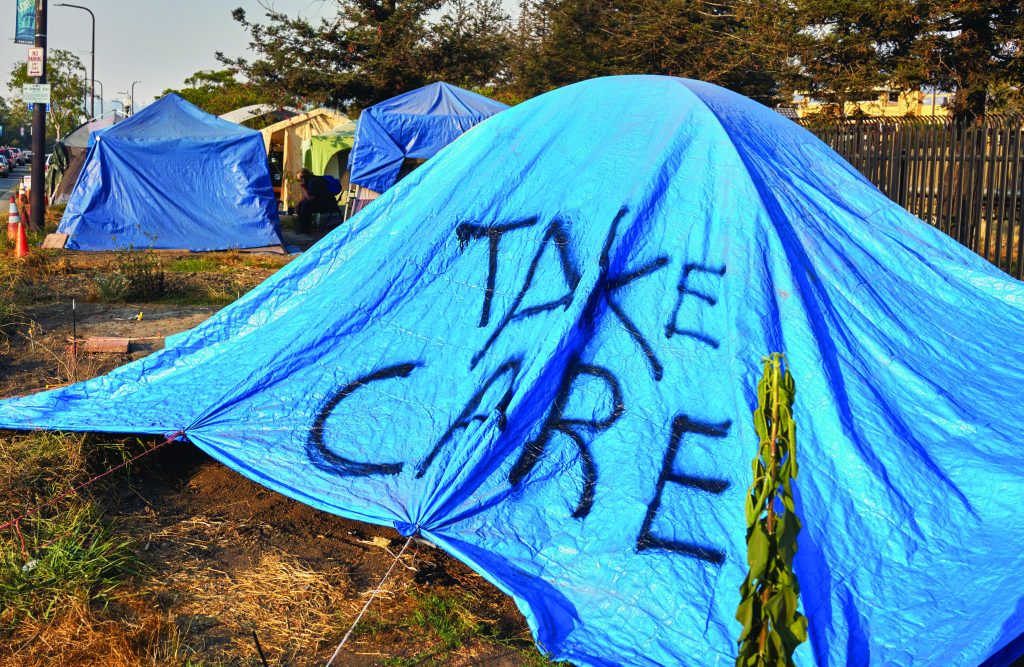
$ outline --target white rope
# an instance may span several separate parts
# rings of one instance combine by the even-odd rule
[[[335,650],[325,667],[330,667],[344,646],[364,614],[389,577],[414,537],[410,536],[407,540],[378,585],[373,591],[361,610]]]

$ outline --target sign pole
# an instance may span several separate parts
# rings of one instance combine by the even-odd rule
[[[45,175],[44,170],[46,142],[46,104],[33,104],[32,156],[31,171],[30,220],[29,227],[36,231],[43,231],[45,224]],[[46,73],[47,55],[46,50],[47,34],[47,0],[36,0],[35,12],[36,20],[35,47],[43,48],[43,63],[42,76],[36,78],[36,84],[46,84]]]

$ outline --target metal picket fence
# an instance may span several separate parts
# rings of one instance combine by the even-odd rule
[[[891,199],[922,219],[937,227],[1018,279],[1024,279],[1024,153],[1021,146],[1024,123],[1020,117],[992,115],[974,123],[956,122],[950,119],[917,117],[909,118],[881,118],[825,122],[805,119],[799,122],[836,150]]]

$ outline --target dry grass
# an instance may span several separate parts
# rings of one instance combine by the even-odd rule
[[[98,611],[81,602],[66,606],[60,615],[49,621],[28,621],[21,624],[0,650],[0,662],[11,667],[160,667],[167,665],[200,665],[195,651],[189,644],[187,634],[166,614],[154,609],[139,598],[124,601],[116,613]]]
[[[336,633],[341,615],[353,606],[344,597],[348,589],[346,573],[341,567],[315,571],[304,566],[296,558],[277,550],[261,555],[257,564],[230,574],[212,568],[202,559],[197,558],[176,569],[165,581],[167,586],[185,592],[175,609],[179,619],[188,619],[200,623],[216,623],[218,632],[227,639],[218,650],[221,659],[255,654],[250,632],[256,631],[267,657],[283,664],[305,664],[310,657],[322,653]]]

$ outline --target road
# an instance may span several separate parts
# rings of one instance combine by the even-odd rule
[[[27,165],[15,167],[7,179],[0,177],[0,201],[6,204],[12,194],[16,194],[19,184],[24,176],[30,175],[30,167]],[[6,213],[6,205],[2,210]]]

